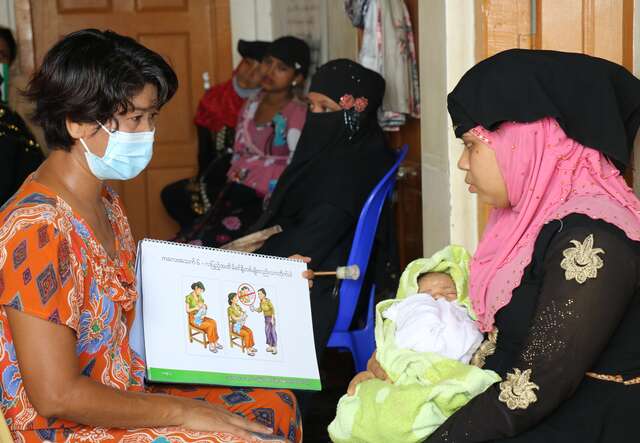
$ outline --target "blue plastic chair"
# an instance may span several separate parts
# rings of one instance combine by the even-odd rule
[[[374,305],[375,285],[372,285],[369,297],[366,321],[364,328],[356,330],[349,330],[359,298],[370,257],[380,216],[384,203],[391,194],[395,186],[397,170],[406,156],[409,147],[406,143],[398,152],[396,161],[393,166],[372,191],[364,205],[359,218],[349,256],[347,265],[358,265],[360,272],[359,280],[343,280],[339,291],[339,307],[337,319],[326,347],[339,348],[346,348],[351,352],[357,372],[365,370],[367,362],[375,349],[374,326]]]

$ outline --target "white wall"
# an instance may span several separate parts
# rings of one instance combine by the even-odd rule
[[[255,40],[272,40],[289,32],[288,25],[284,21],[285,14],[283,13],[290,4],[289,0],[231,0],[231,26],[234,67],[241,58],[235,49],[238,39]],[[323,40],[319,62],[323,62],[337,58],[344,58],[357,59],[358,50],[357,45],[357,31],[351,24],[345,13],[342,0],[313,0],[318,2],[321,9],[321,26],[328,31],[322,33]]]
[[[15,32],[15,15],[14,0],[0,0],[0,26],[9,27]]]
[[[312,62],[311,75],[314,71],[314,68],[332,59],[341,58],[357,59],[358,51],[357,32],[346,15],[343,0],[271,0],[273,17],[273,37],[276,38],[280,36],[290,34],[304,39],[310,45]]]
[[[339,58],[345,58],[355,60],[358,58],[358,51],[357,30],[352,24],[345,12],[344,6],[342,1],[326,0],[329,5],[327,9],[327,39],[327,61]]]
[[[230,0],[231,18],[231,33],[233,49],[233,65],[236,66],[240,60],[240,56],[236,50],[236,46],[239,39],[252,40],[264,40],[269,41],[273,39],[272,14],[272,0]]]
[[[477,209],[475,197],[470,195],[464,182],[464,174],[457,170],[456,163],[462,147],[460,142],[455,138],[446,105],[446,97],[461,77],[475,62],[475,32],[474,9],[468,0],[430,0],[420,4],[419,12],[420,44],[420,78],[423,112],[421,120],[422,152],[423,246],[425,256],[429,256],[439,249],[451,243],[459,244],[474,252],[477,242]]]

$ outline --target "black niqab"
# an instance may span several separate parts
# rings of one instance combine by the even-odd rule
[[[457,138],[478,124],[489,130],[495,130],[503,121],[531,122],[546,117],[554,117],[568,136],[586,146],[600,151],[613,161],[620,170],[629,164],[634,139],[640,123],[640,81],[622,66],[606,60],[582,54],[540,50],[513,49],[499,53],[479,63],[468,71],[448,97],[448,106]]]
[[[251,230],[258,230],[277,224],[284,228],[282,232],[269,238],[257,253],[286,257],[298,252],[311,258],[310,268],[318,270],[331,270],[346,263],[360,212],[369,194],[394,163],[395,155],[386,146],[384,137],[376,118],[376,112],[384,93],[384,80],[376,73],[348,60],[336,60],[323,65],[315,74],[309,91],[325,94],[338,103],[343,95],[350,95],[355,99],[362,97],[368,99],[368,106],[358,114],[359,129],[355,131],[345,123],[347,116],[354,117],[353,110],[322,113],[309,113],[291,162],[280,178],[266,210]],[[311,290],[311,303],[316,351],[320,358],[334,324],[338,307],[338,297],[332,297],[335,279],[317,279]],[[376,231],[377,240],[372,260],[382,268],[391,261],[392,247],[388,240],[392,237],[389,225],[381,224]],[[378,288],[387,284],[379,282]]]

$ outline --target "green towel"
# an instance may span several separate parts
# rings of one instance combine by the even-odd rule
[[[388,307],[418,292],[418,276],[426,272],[444,272],[450,275],[456,284],[459,304],[466,307],[471,317],[475,318],[470,306],[467,288],[469,255],[464,248],[452,245],[434,254],[431,258],[415,260],[408,265],[401,277],[396,299],[382,301],[376,307],[376,319],[375,334],[377,346],[377,359],[388,374],[392,382],[369,380],[359,384],[354,396],[343,396],[338,404],[336,417],[328,428],[331,439],[334,443],[361,442],[409,443],[424,440],[458,409],[501,379],[496,373],[431,353],[420,353],[406,349],[399,349],[395,344],[395,323],[388,319],[383,319],[382,314]]]

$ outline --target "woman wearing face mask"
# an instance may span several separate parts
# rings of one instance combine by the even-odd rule
[[[211,208],[190,231],[182,232],[178,240],[197,241],[209,246],[219,246],[237,238],[259,217],[263,209],[263,201],[273,189],[278,179],[293,155],[306,117],[307,106],[295,96],[295,91],[301,87],[308,72],[310,60],[310,49],[304,41],[295,37],[287,36],[275,40],[268,46],[261,64],[263,76],[260,93],[248,99],[239,113],[232,159],[226,183],[211,202]]]
[[[640,329],[640,202],[620,174],[628,164],[640,121],[640,81],[620,65],[584,55],[549,51],[511,50],[493,56],[472,68],[449,95],[448,106],[456,134],[465,144],[458,165],[465,173],[470,192],[476,193],[479,200],[494,206],[487,226],[470,266],[469,292],[480,330],[488,335],[476,358],[484,368],[497,372],[503,379],[459,409],[425,441],[456,443],[487,442],[534,443],[544,442],[607,443],[636,441],[631,434],[638,421],[640,386],[638,340]],[[380,376],[379,366],[373,358],[369,367]]]
[[[178,85],[175,73],[160,56],[127,37],[109,31],[83,30],[64,37],[47,54],[26,91],[36,104],[34,120],[42,126],[52,152],[45,162],[26,182],[0,213],[0,364],[3,413],[17,441],[167,441],[228,441],[229,432],[248,440],[252,431],[280,434],[297,441],[302,437],[295,411],[295,398],[291,392],[254,389],[251,394],[224,388],[166,388],[144,389],[144,362],[130,349],[128,337],[137,298],[134,272],[135,246],[120,199],[102,180],[127,180],[139,174],[151,160],[156,116],[163,105],[171,99]]]
[[[0,99],[0,205],[4,204],[18,189],[27,176],[35,170],[44,161],[44,155],[38,143],[20,115],[11,108],[8,103],[9,78],[10,68],[16,58],[16,44],[10,29],[0,27],[0,88],[2,92]]]

